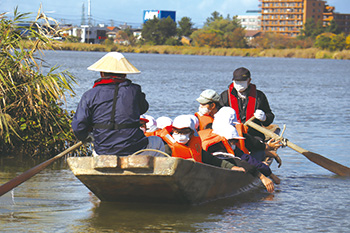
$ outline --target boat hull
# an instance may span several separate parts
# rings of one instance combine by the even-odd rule
[[[167,157],[155,157],[144,155],[134,155],[123,157],[102,155],[95,157],[72,157],[68,158],[68,163],[74,175],[102,201],[119,202],[171,203],[182,204],[197,204],[223,198],[230,197],[260,186],[261,182],[256,178],[249,174],[220,168],[205,164],[179,158]]]

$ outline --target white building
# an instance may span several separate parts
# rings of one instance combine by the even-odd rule
[[[259,15],[240,15],[236,17],[238,18],[236,19],[240,20],[242,27],[243,27],[247,30],[260,30],[261,28],[261,16]]]

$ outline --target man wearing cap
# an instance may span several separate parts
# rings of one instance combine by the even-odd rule
[[[198,111],[195,114],[199,121],[199,129],[197,130],[202,130],[206,128],[208,125],[212,123],[214,119],[214,115],[217,113],[220,108],[221,107],[219,102],[220,98],[219,94],[215,91],[211,89],[207,89],[200,94],[199,98],[196,99],[200,104]]]
[[[82,141],[86,141],[91,131],[94,139],[94,149],[98,155],[118,155],[123,156],[131,154],[139,150],[147,148],[158,149],[164,150],[164,143],[156,137],[147,138],[140,128],[140,115],[145,113],[148,109],[149,105],[145,98],[145,94],[141,90],[140,86],[131,82],[129,79],[126,79],[126,75],[140,73],[121,53],[115,52],[110,52],[88,68],[88,70],[99,71],[102,77],[95,81],[93,88],[85,92],[81,98],[72,122],[72,128],[77,138]]]
[[[250,72],[247,68],[241,67],[233,71],[233,78],[228,90],[221,93],[220,100],[220,104],[223,106],[230,106],[235,110],[237,114],[237,118],[240,123],[244,123],[252,117],[254,116],[257,118],[253,121],[259,125],[268,126],[272,123],[274,119],[274,115],[271,110],[267,99],[265,95],[262,91],[256,89],[255,85],[251,83],[251,76]],[[265,139],[265,135],[249,127],[247,133],[255,137],[259,140],[263,141]],[[262,152],[266,149],[266,145],[262,142],[261,144],[257,143],[254,149],[256,151],[262,151]],[[264,158],[261,156],[257,156],[261,159]]]

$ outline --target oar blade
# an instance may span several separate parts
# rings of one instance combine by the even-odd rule
[[[311,161],[334,173],[340,176],[350,176],[350,168],[342,165],[327,158],[323,156],[316,153],[310,152],[311,151],[308,151],[301,153]]]

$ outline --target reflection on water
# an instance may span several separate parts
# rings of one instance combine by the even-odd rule
[[[236,210],[248,203],[254,203],[266,200],[273,200],[273,195],[262,192],[253,192],[239,197],[235,197],[208,203],[197,206],[175,205],[138,204],[106,203],[97,203],[92,210],[93,215],[88,222],[92,228],[101,231],[112,229],[121,232],[129,232],[132,228],[132,232],[139,232],[145,230],[160,232],[164,231],[194,232],[199,228],[203,231],[217,228],[212,226],[214,226],[228,215],[236,216],[240,214]]]
[[[350,179],[339,177],[307,160],[304,156],[287,148],[278,150],[283,162],[281,169],[274,163],[271,168],[281,180],[281,184],[276,186],[275,195],[270,195],[263,189],[250,194],[204,204],[199,206],[153,205],[102,203],[71,173],[62,159],[0,198],[0,232],[176,232],[301,232],[347,232],[350,228]],[[195,100],[204,89],[211,88],[220,93],[226,89],[231,79],[233,69],[244,66],[251,70],[254,83],[265,93],[276,116],[275,123],[288,125],[284,136],[297,145],[350,167],[348,155],[350,135],[350,97],[348,93],[349,85],[350,61],[298,59],[222,57],[142,54],[124,54],[143,73],[130,77],[134,82],[140,84],[150,104],[150,108],[147,114],[158,117],[163,115],[173,117],[177,115],[194,113],[199,106]],[[97,52],[63,52],[46,52],[49,64],[58,64],[78,77],[77,96],[69,99],[67,106],[68,110],[74,110],[83,92],[91,87],[98,74],[85,69],[105,54]],[[0,184],[4,183],[42,161],[14,157],[0,159]]]

